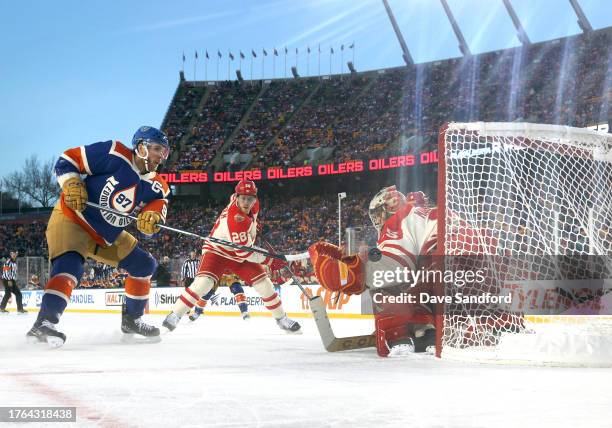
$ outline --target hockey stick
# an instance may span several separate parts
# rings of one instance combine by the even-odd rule
[[[339,338],[334,335],[326,310],[325,303],[320,296],[311,296],[303,287],[299,279],[294,273],[289,266],[284,266],[283,270],[290,274],[294,284],[296,284],[304,295],[309,301],[309,305],[324,347],[329,352],[335,352],[347,350],[367,348],[376,346],[376,338],[375,334],[346,337]],[[273,250],[272,246],[265,239],[260,238],[264,245],[271,251]]]
[[[259,253],[271,258],[283,260],[290,262],[291,261],[301,260],[309,258],[308,252],[305,252],[297,254],[289,254],[285,255],[273,253],[257,247],[246,246],[213,237],[206,237],[190,232],[168,226],[161,224],[156,225],[162,229],[207,241],[244,251],[250,251]],[[93,202],[87,201],[86,205],[99,210],[109,212],[124,217],[129,218],[133,220],[137,220],[137,217],[131,215],[108,207],[104,207]]]

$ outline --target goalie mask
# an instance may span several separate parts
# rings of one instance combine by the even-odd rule
[[[374,196],[369,205],[369,215],[372,222],[378,231],[380,231],[385,222],[389,217],[397,212],[401,206],[405,204],[406,200],[405,196],[397,190],[395,185],[391,186],[385,187]]]

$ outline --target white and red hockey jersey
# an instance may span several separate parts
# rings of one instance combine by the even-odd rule
[[[394,214],[386,220],[380,231],[377,247],[383,255],[379,261],[369,261],[366,265],[366,285],[372,288],[374,271],[395,271],[398,267],[402,269],[416,270],[419,266],[418,257],[425,255],[432,255],[436,249],[437,237],[437,208],[418,207],[408,203],[403,206]]]
[[[254,246],[257,232],[257,219],[260,207],[258,199],[247,216],[238,206],[236,202],[237,195],[233,194],[228,205],[222,212],[217,219],[211,231],[210,236],[237,244],[248,246]],[[237,262],[241,262],[248,261],[257,263],[261,263],[267,258],[261,254],[250,251],[239,250],[226,246],[206,241],[202,248],[203,252],[212,252],[221,256]]]

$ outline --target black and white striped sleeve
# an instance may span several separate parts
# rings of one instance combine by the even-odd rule
[[[189,259],[185,260],[182,267],[181,272],[182,279],[189,278],[193,279],[196,275],[199,262],[197,259],[193,260],[192,259]]]
[[[8,260],[5,265],[5,269],[3,272],[3,279],[12,280],[16,280],[17,278],[17,263],[11,260]]]

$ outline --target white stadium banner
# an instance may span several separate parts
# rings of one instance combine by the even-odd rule
[[[68,312],[116,313],[121,311],[124,295],[124,289],[77,289],[72,292],[71,301],[66,310]],[[344,318],[369,317],[369,315],[362,315],[361,302],[360,296],[350,296],[342,294],[338,298],[336,293],[331,293],[316,284],[303,286],[308,292],[322,297],[326,304],[327,310],[330,317]],[[152,314],[164,314],[168,313],[183,291],[183,287],[151,287],[148,312]],[[282,286],[279,290],[285,311],[291,316],[303,317],[311,315],[308,300],[296,286]],[[234,297],[228,287],[220,287],[213,298],[208,303],[205,310],[208,315],[223,315],[230,316],[239,315],[239,310]],[[261,298],[251,287],[244,287],[245,293],[249,307],[249,312],[253,315],[269,316]],[[22,291],[24,308],[30,311],[37,311],[40,307],[43,291]],[[16,311],[15,299],[12,297],[7,307],[9,311]],[[4,293],[0,290],[0,299]]]

